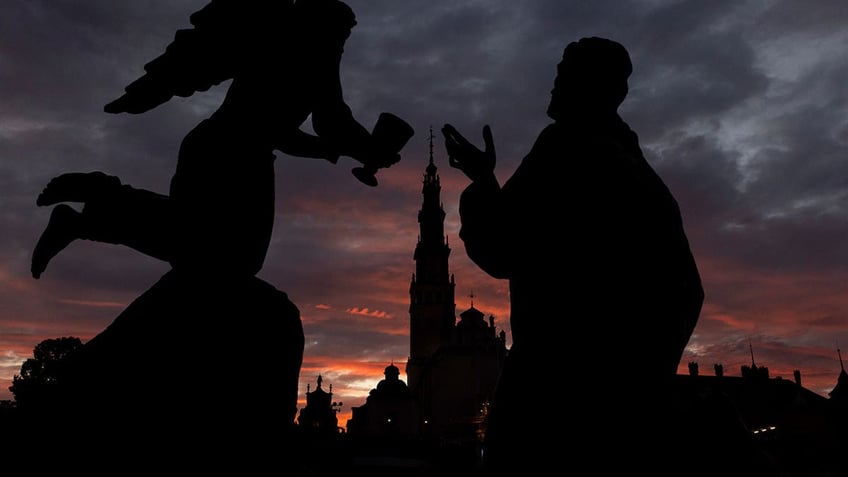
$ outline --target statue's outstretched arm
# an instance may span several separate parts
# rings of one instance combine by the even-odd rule
[[[306,132],[300,129],[290,131],[279,134],[274,148],[290,156],[324,159],[336,164],[340,156],[338,149],[333,146],[330,142],[318,136]]]

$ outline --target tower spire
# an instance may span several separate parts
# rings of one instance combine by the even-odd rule
[[[433,165],[434,159],[433,150],[433,141],[434,137],[432,125],[430,125],[429,130],[429,163]]]
[[[845,370],[841,354],[841,351],[838,344],[838,340],[837,342],[837,352],[840,364],[841,369],[844,373]]]
[[[417,388],[429,361],[444,342],[450,340],[456,321],[455,282],[449,268],[450,249],[445,232],[445,221],[446,213],[440,199],[441,186],[434,155],[434,142],[435,134],[430,124],[428,141],[429,145],[429,159],[424,171],[422,182],[422,204],[417,217],[420,226],[418,239],[413,256],[415,263],[415,271],[410,288],[410,355],[406,365],[409,388]]]
[[[749,340],[749,347],[752,360],[752,367],[756,367],[754,357],[753,348],[750,339]]]

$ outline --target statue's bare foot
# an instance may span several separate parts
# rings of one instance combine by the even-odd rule
[[[73,241],[79,237],[79,220],[81,214],[66,204],[59,204],[53,209],[47,226],[37,243],[32,256],[31,271],[33,277],[38,279],[46,268],[50,260]]]
[[[113,190],[120,185],[119,178],[98,171],[93,172],[81,173],[78,172],[62,174],[50,180],[38,197],[36,202],[38,206],[47,206],[62,202],[86,202],[95,198],[101,197],[111,189]]]

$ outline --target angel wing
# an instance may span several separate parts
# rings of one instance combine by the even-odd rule
[[[189,17],[193,28],[177,30],[175,37],[163,53],[144,66],[145,73],[126,87],[124,95],[104,106],[106,112],[139,114],[150,110],[168,101],[174,96],[187,97],[197,92],[205,91],[218,84],[233,77],[240,56],[256,31],[261,31],[286,18],[295,0],[213,0]]]

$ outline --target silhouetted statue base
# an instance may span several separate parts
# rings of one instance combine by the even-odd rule
[[[68,376],[58,406],[38,414],[39,425],[30,429],[38,435],[49,429],[58,448],[49,452],[90,463],[103,460],[155,468],[164,465],[198,469],[215,469],[222,465],[258,466],[278,460],[290,444],[296,411],[298,381],[304,346],[304,337],[299,310],[284,293],[258,278],[197,277],[171,270],[132,303],[107,328],[84,345]]]

